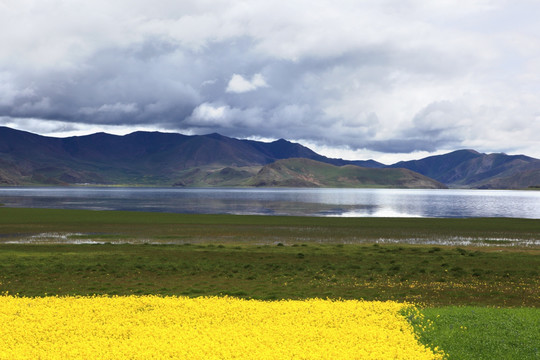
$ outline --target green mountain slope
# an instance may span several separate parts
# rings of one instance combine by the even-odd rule
[[[406,169],[385,169],[365,168],[352,165],[347,165],[340,167],[312,160],[299,158],[295,158],[277,161],[262,168],[257,175],[247,181],[246,185],[257,186],[307,187],[346,187],[350,188],[363,187],[421,188],[446,188],[445,185],[422,175]]]

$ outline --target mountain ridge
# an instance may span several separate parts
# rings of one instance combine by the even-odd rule
[[[488,189],[492,188],[505,189],[530,188],[540,186],[540,176],[535,175],[540,173],[540,160],[523,155],[509,155],[502,153],[492,153],[488,154],[480,153],[474,150],[458,150],[447,154],[431,156],[423,159],[408,161],[403,161],[388,166],[406,168],[432,178],[445,184],[450,187],[462,187]]]
[[[309,169],[320,169],[320,173],[311,175],[319,178],[314,182],[300,180],[304,175],[297,173],[290,182],[303,186],[385,186],[406,187],[410,185],[386,183],[375,185],[373,179],[365,179],[365,183],[343,179],[343,183],[328,178],[328,174],[346,171],[351,166],[374,169],[406,169],[432,179],[449,187],[514,189],[540,186],[540,160],[523,155],[483,154],[471,149],[458,150],[445,154],[387,165],[371,160],[345,160],[325,157],[300,144],[281,139],[271,142],[264,142],[227,137],[216,133],[204,135],[187,135],[172,133],[137,131],[126,135],[114,135],[101,132],[88,135],[62,138],[49,137],[0,126],[0,185],[64,185],[75,184],[173,186],[257,186],[257,181],[262,181],[259,173],[264,168],[280,160],[302,158],[344,168],[337,169],[311,164]],[[290,173],[280,175],[283,179],[292,176],[286,165],[282,170]]]
[[[331,159],[318,154],[300,144],[289,142],[283,139],[268,143],[230,138],[219,134],[197,135],[185,135],[174,133],[148,132],[140,131],[121,136],[102,133],[62,138],[48,137],[0,126],[0,184],[9,185],[22,185],[41,184],[54,185],[87,183],[94,184],[106,184],[169,185],[186,183],[191,186],[200,185],[213,185],[204,183],[202,175],[215,175],[215,171],[227,168],[236,169],[245,176],[248,172],[253,175],[263,166],[282,158],[303,157],[330,163],[364,164],[366,166],[385,166],[373,161],[348,161],[340,159]],[[217,187],[220,182],[215,179],[214,183]],[[201,170],[194,174],[194,169]],[[182,178],[188,176],[187,182]]]

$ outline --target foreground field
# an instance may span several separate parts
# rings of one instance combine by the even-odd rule
[[[377,300],[399,300],[434,306],[449,305],[540,306],[540,256],[534,251],[495,251],[490,248],[468,249],[463,248],[401,245],[305,244],[288,246],[274,245],[177,245],[107,244],[99,245],[51,244],[47,245],[3,244],[0,248],[0,291],[26,296],[107,294],[112,295],[150,294],[200,296],[213,296],[226,295],[267,300],[312,298],[310,297]]]
[[[0,359],[204,359],[407,359],[443,359],[440,352],[435,353],[418,342],[412,327],[400,313],[409,306],[393,302],[335,301],[321,300],[264,302],[225,298],[187,298],[146,296],[73,298],[75,297],[19,298],[5,296],[0,299]]]
[[[452,307],[425,308],[421,312],[422,318],[413,321],[422,342],[426,344],[436,344],[443,349],[450,359],[472,359],[476,360],[511,359],[521,360],[530,359],[540,359],[540,308],[497,308],[475,307]]]
[[[101,295],[222,296],[266,300],[323,298],[408,301],[424,307],[424,320],[409,316],[424,344],[436,344],[449,353],[451,359],[537,359],[540,315],[540,221],[517,219],[354,219],[165,214],[0,208],[0,291],[32,297]]]

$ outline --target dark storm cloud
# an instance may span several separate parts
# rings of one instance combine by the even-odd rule
[[[223,0],[210,3],[194,1],[151,3],[145,1],[91,2],[44,0],[38,3],[23,0],[0,5],[0,95],[0,124],[23,124],[40,129],[38,122],[56,124],[63,129],[120,126],[127,129],[149,128],[194,133],[216,132],[237,137],[284,138],[333,147],[384,153],[430,152],[462,146],[498,150],[502,139],[524,149],[538,148],[538,141],[531,135],[540,132],[534,84],[540,57],[538,42],[539,26],[528,18],[529,27],[516,31],[505,25],[497,34],[497,23],[514,23],[515,18],[505,18],[506,3],[502,1],[480,1],[456,7],[446,2],[437,3],[419,0],[368,2],[294,0],[278,6],[254,1],[240,2]],[[515,8],[511,14],[529,13],[536,5],[529,3]],[[476,28],[474,24],[483,24],[488,31]]]
[[[168,60],[176,54],[172,46],[160,47],[154,40],[147,43],[124,49],[107,49],[100,51],[73,69],[54,69],[38,75],[30,76],[23,74],[16,78],[16,84],[19,88],[30,89],[14,98],[11,104],[4,105],[1,109],[2,115],[60,120],[72,122],[112,124],[136,124],[169,121],[173,118],[188,116],[199,101],[198,90],[192,85],[193,73],[182,71],[189,66],[181,61],[173,62]]]

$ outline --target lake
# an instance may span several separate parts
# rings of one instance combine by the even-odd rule
[[[306,216],[392,217],[507,217],[540,219],[540,191],[440,189],[343,189],[265,188],[230,189],[216,188],[141,188],[116,187],[0,187],[0,203],[10,207],[56,208],[71,209],[148,211],[159,212],[223,214],[291,215]]]

